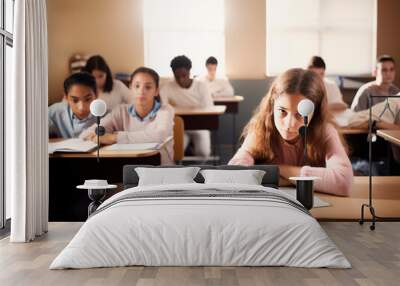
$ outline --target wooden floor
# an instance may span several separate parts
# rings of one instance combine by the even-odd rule
[[[355,222],[322,222],[321,224],[332,239],[344,253],[354,267],[348,270],[332,269],[311,269],[280,267],[132,267],[77,270],[48,270],[49,265],[55,257],[66,245],[80,227],[82,223],[50,223],[49,233],[31,243],[25,244],[10,244],[7,238],[0,241],[0,286],[13,285],[50,285],[54,286],[65,285],[71,286],[80,285],[165,285],[169,286],[192,285],[308,285],[400,285],[400,222],[394,222],[378,223],[376,231],[369,231],[368,224],[361,226]]]

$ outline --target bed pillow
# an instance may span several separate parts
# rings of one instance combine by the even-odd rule
[[[262,180],[266,172],[261,170],[257,170],[251,169],[253,170],[203,170],[199,173],[204,177],[205,183],[232,183],[241,184],[258,185],[262,185]]]
[[[172,168],[154,168],[138,167],[134,169],[138,175],[139,179],[138,186],[158,185],[173,184],[195,183],[194,179],[201,168],[197,167]]]

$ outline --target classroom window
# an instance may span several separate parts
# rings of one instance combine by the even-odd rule
[[[225,49],[224,26],[224,0],[172,0],[168,1],[162,0],[147,0],[143,2],[144,54],[145,65],[155,69],[162,76],[172,76],[172,72],[170,68],[170,62],[175,56],[184,54],[192,60],[192,75],[200,75],[205,73],[205,61],[210,56],[215,56],[219,62],[218,69],[219,73],[224,73],[225,69]]]
[[[316,55],[323,57],[327,65],[327,73],[333,75],[354,75],[352,76],[371,74],[376,56],[376,34],[377,6],[376,0],[268,0],[266,7],[266,74],[271,76],[276,75],[291,67],[306,67],[311,56]]]
[[[5,129],[6,125],[4,121],[6,101],[11,93],[11,76],[14,63],[12,50],[13,44],[13,32],[14,10],[14,0],[0,0],[0,80],[0,228],[4,228],[6,219],[10,218],[11,214],[10,205],[10,200],[11,196],[10,193],[6,192],[5,183]]]

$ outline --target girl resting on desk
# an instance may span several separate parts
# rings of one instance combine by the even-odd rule
[[[106,134],[100,137],[100,144],[129,143],[148,143],[152,142],[163,143],[173,134],[174,110],[168,105],[161,105],[159,97],[159,75],[153,70],[145,67],[141,67],[132,72],[130,87],[131,95],[134,103],[129,105],[123,104],[118,106],[101,120],[101,124],[106,130]],[[160,150],[162,164],[173,164],[173,142],[169,141],[164,148]],[[80,134],[80,138],[97,142],[97,136],[94,131],[97,125],[94,125]]]
[[[130,98],[130,93],[128,87],[123,83],[117,79],[113,79],[111,71],[104,58],[99,55],[96,55],[89,58],[83,70],[91,74],[95,77],[96,81],[97,89],[98,93],[98,97],[106,102],[108,112],[123,103],[131,103]]]
[[[268,93],[262,100],[255,113],[245,128],[242,136],[245,137],[244,143],[228,164],[239,165],[252,165],[256,163],[265,163],[278,164],[280,169],[281,183],[287,182],[288,178],[294,176],[316,176],[322,178],[315,181],[315,190],[342,196],[348,196],[351,188],[353,175],[352,167],[347,155],[343,139],[336,129],[327,108],[326,91],[320,77],[313,72],[300,69],[290,69],[275,79]],[[315,104],[315,111],[309,118],[309,127],[307,131],[307,139],[308,143],[307,153],[310,166],[303,166],[304,143],[298,129],[303,125],[303,119],[297,109],[298,103],[306,97]]]

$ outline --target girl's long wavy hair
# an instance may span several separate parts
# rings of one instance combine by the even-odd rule
[[[250,133],[254,135],[255,142],[250,151],[252,156],[258,161],[270,162],[274,160],[280,148],[281,144],[280,135],[275,125],[273,115],[275,101],[279,95],[286,94],[291,95],[300,94],[309,99],[314,103],[315,107],[313,116],[308,126],[307,135],[307,154],[311,165],[318,166],[323,166],[325,163],[326,145],[323,145],[325,134],[325,128],[329,123],[336,127],[332,116],[328,110],[326,92],[324,84],[321,78],[314,72],[298,68],[288,70],[276,78],[272,84],[267,94],[262,100],[251,119],[244,129],[242,135],[242,139]],[[347,148],[342,136],[339,134],[342,144]]]

